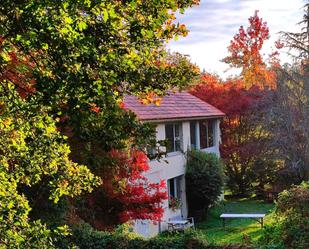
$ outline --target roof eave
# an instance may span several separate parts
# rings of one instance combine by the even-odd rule
[[[210,115],[206,116],[188,117],[184,117],[166,118],[148,119],[139,119],[140,121],[145,122],[162,123],[167,122],[184,121],[191,121],[203,119],[217,119],[222,118],[226,115],[223,114],[221,115]]]

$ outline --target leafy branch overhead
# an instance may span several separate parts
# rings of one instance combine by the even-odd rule
[[[176,88],[182,89],[195,79],[199,72],[198,68],[190,63],[187,57],[179,54],[171,54],[163,48],[168,40],[187,35],[188,31],[185,26],[175,21],[175,13],[199,2],[195,0],[123,1],[91,1],[87,0],[69,1],[17,1],[3,0],[0,6],[0,168],[0,177],[5,176],[3,186],[11,185],[12,193],[0,192],[0,219],[8,221],[5,226],[12,220],[7,219],[6,200],[13,199],[8,202],[8,213],[14,223],[15,199],[22,203],[19,227],[0,227],[0,246],[11,244],[25,249],[26,238],[33,236],[33,241],[39,242],[38,248],[55,248],[52,232],[38,222],[34,224],[31,220],[40,219],[46,221],[46,213],[57,216],[50,222],[46,222],[49,226],[63,224],[68,215],[73,215],[72,210],[82,210],[83,195],[77,200],[76,196],[94,189],[99,191],[104,176],[100,175],[104,166],[104,158],[113,149],[126,152],[133,148],[144,148],[154,141],[155,132],[151,125],[139,123],[133,113],[125,110],[121,104],[124,94],[135,94],[142,98],[144,94],[163,95],[167,89]],[[161,217],[160,201],[166,194],[161,191],[148,205],[154,205],[153,215]],[[145,198],[151,197],[152,189],[161,189],[163,185],[147,185],[146,181],[144,185],[150,189],[144,193]],[[58,216],[52,212],[64,203],[71,207],[61,208],[62,216]],[[63,228],[56,233],[65,234],[67,229]],[[132,194],[132,198],[128,202],[134,203],[136,195]],[[12,231],[16,232],[16,237],[9,236]],[[53,200],[53,205],[48,199]]]

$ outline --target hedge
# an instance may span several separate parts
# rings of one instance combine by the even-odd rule
[[[178,233],[174,234],[166,233],[150,239],[144,239],[132,233],[106,232],[97,231],[91,228],[91,226],[87,224],[83,224],[74,228],[71,240],[78,248],[83,249],[254,249],[252,246],[236,245],[216,246],[208,244],[206,240],[202,238],[201,234],[193,230],[188,231],[184,233]]]

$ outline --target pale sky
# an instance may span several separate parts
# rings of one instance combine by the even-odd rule
[[[267,22],[270,32],[270,39],[265,42],[265,48],[262,53],[266,55],[270,53],[275,41],[279,38],[278,32],[283,31],[297,31],[301,28],[296,24],[302,19],[303,13],[302,7],[307,0],[201,0],[200,5],[186,10],[184,14],[177,15],[178,22],[185,24],[190,31],[187,37],[181,38],[176,41],[172,41],[168,44],[168,48],[172,51],[182,53],[190,56],[192,62],[197,64],[201,70],[205,69],[206,71],[216,73],[224,77],[231,74],[235,73],[235,71],[224,72],[228,67],[228,65],[219,61],[227,55],[227,48],[231,40],[238,30],[241,25],[248,27],[248,18],[253,15],[255,10],[259,10],[259,15],[263,20]],[[281,59],[283,63],[288,60],[288,56],[282,51]]]

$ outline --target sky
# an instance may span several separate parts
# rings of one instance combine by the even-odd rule
[[[303,13],[302,7],[306,0],[201,0],[199,5],[186,10],[184,14],[177,14],[177,21],[184,24],[190,31],[187,37],[182,37],[175,41],[171,41],[167,46],[171,51],[181,53],[190,56],[192,62],[198,65],[202,71],[204,68],[207,72],[216,73],[224,78],[237,72],[238,71],[228,70],[229,66],[219,61],[227,55],[227,49],[233,37],[238,31],[241,25],[248,27],[248,18],[254,15],[255,10],[259,10],[259,17],[266,21],[270,31],[270,39],[266,41],[262,53],[266,56],[271,52],[274,47],[274,43],[279,37],[278,31],[291,31],[295,32],[301,30],[297,23],[302,19]],[[288,62],[289,58],[284,50],[281,53],[281,62]]]

